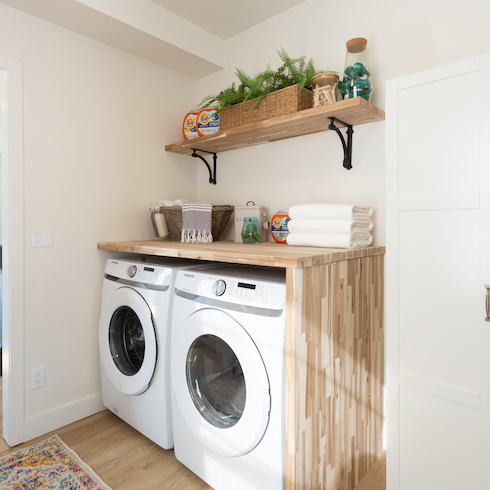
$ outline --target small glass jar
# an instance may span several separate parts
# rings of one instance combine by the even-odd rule
[[[250,244],[260,243],[261,232],[258,221],[258,217],[245,217],[241,235],[243,243]]]
[[[313,91],[314,95],[314,107],[334,103],[341,99],[339,88],[339,75],[335,72],[323,72],[325,73],[320,73],[312,77],[312,83],[315,87]]]
[[[350,39],[346,44],[347,48],[342,86],[342,96],[344,100],[356,97],[362,97],[368,101],[371,99],[373,89],[366,48],[367,44],[367,40],[363,38]]]

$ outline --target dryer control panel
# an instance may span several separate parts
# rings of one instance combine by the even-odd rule
[[[171,268],[149,263],[132,262],[128,260],[108,259],[105,270],[105,274],[122,280],[126,280],[131,282],[152,285],[169,285],[171,280],[173,269]]]
[[[248,274],[232,275],[234,271],[229,271],[223,266],[223,270],[203,271],[186,270],[178,271],[175,288],[187,294],[234,304],[281,310],[285,307],[285,275],[273,273],[271,277],[268,269],[263,268],[250,270]]]

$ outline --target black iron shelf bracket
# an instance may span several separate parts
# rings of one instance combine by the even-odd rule
[[[330,117],[330,123],[327,129],[333,130],[337,133],[341,141],[343,148],[344,154],[343,167],[349,170],[352,168],[352,139],[353,129],[352,125],[346,123],[334,117]],[[333,123],[337,122],[347,127],[347,144],[344,138],[338,127]]]
[[[217,181],[216,180],[216,173],[217,155],[215,152],[211,152],[203,150],[200,150],[192,148],[193,154],[192,152],[192,157],[196,157],[201,159],[205,164],[208,169],[209,173],[209,183],[215,185],[216,185]],[[196,153],[197,151],[205,153],[212,154],[213,156],[213,170],[211,170],[210,166],[204,157]]]

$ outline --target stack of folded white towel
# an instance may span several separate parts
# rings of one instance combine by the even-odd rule
[[[310,246],[336,248],[353,248],[367,246],[372,243],[371,231],[373,227],[372,217],[372,208],[343,204],[316,203],[291,206],[289,210],[288,235],[287,240],[288,245]]]

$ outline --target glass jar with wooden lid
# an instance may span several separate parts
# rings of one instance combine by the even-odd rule
[[[360,96],[369,101],[371,98],[373,89],[366,47],[367,47],[367,40],[363,38],[355,38],[348,41],[346,44],[347,49],[342,84],[342,95],[343,99],[348,99]]]
[[[333,103],[341,99],[339,88],[339,76],[337,72],[323,72],[325,73],[320,73],[312,77],[312,83],[314,86],[314,107],[323,105]]]

